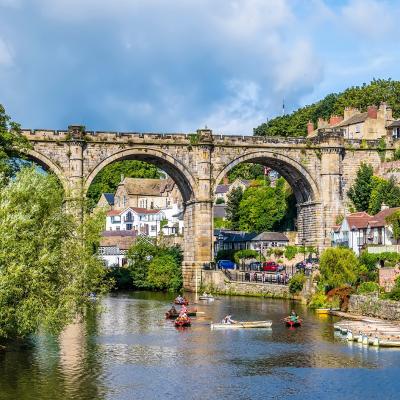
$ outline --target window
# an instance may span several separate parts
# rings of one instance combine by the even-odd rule
[[[127,203],[127,200],[125,194],[123,197],[123,206],[125,207]]]
[[[118,232],[120,230],[120,226],[117,226],[116,229]]]
[[[394,139],[400,139],[400,127],[394,127],[393,130],[392,134]]]
[[[355,128],[355,132],[358,133],[360,133],[360,124],[357,124]]]
[[[151,226],[151,230],[152,232],[156,231],[156,226],[154,225]]]
[[[126,224],[126,230],[132,230],[132,224]]]
[[[119,216],[112,216],[111,218],[111,222],[114,223],[120,223],[121,221],[121,217]]]

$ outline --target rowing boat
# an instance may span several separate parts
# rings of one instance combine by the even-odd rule
[[[253,328],[270,328],[272,325],[272,321],[268,320],[264,321],[239,321],[231,324],[221,323],[211,323],[211,329],[232,329]]]
[[[210,301],[214,300],[214,297],[211,295],[201,295],[200,297],[199,295],[199,300],[206,300]]]
[[[289,316],[284,319],[285,324],[291,328],[298,327],[300,327],[302,323],[302,319],[298,319],[297,321],[292,321]]]

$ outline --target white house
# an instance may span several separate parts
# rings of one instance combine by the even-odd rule
[[[392,208],[382,205],[382,210],[374,216],[371,216],[365,212],[359,212],[350,214],[345,217],[340,225],[333,227],[331,233],[332,246],[341,246],[351,248],[359,256],[361,249],[372,246],[385,246],[398,244],[394,238],[391,226],[386,223],[386,218],[396,211],[400,210],[400,207]]]
[[[172,207],[163,209],[161,210],[164,214],[167,223],[162,225],[162,231],[164,235],[174,235],[178,234],[182,235],[184,230],[184,217],[183,219],[184,214],[182,209],[177,204],[173,204]]]
[[[103,259],[104,262],[107,267],[121,267],[127,264],[127,260],[126,255],[129,248],[133,245],[137,238],[137,232],[132,230],[133,231],[104,231],[101,238],[100,245],[98,251],[99,256]]]
[[[161,221],[166,219],[164,212],[160,210],[153,210],[131,207],[129,207],[121,211],[119,210],[112,210],[108,211],[106,221],[106,231],[135,231],[139,234],[143,234],[151,237],[155,237],[160,233],[161,225]]]

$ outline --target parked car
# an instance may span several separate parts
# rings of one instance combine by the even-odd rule
[[[260,262],[253,262],[249,264],[249,267],[250,271],[261,271],[262,269],[262,263]]]
[[[296,271],[300,272],[304,272],[305,271],[306,263],[305,261],[301,261],[295,264]]]
[[[284,267],[279,265],[274,261],[268,261],[263,263],[262,268],[263,271],[272,272],[279,272],[285,269],[284,268]]]
[[[236,265],[235,263],[229,260],[219,260],[217,263],[217,267],[220,269],[235,269]]]

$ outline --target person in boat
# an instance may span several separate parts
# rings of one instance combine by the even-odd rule
[[[184,302],[184,298],[180,295],[174,300],[179,303],[183,303]]]
[[[298,321],[298,317],[295,311],[293,310],[292,310],[290,315],[290,319],[292,322],[297,323]]]
[[[170,314],[172,315],[176,315],[178,313],[174,305],[173,305],[169,311]]]
[[[209,297],[209,295],[205,292],[201,295],[204,297]]]
[[[186,305],[183,304],[180,311],[179,316],[182,316],[183,315],[187,316],[188,309],[187,309]]]
[[[225,324],[233,324],[237,322],[231,319],[231,315],[227,315],[223,318],[222,323]]]

